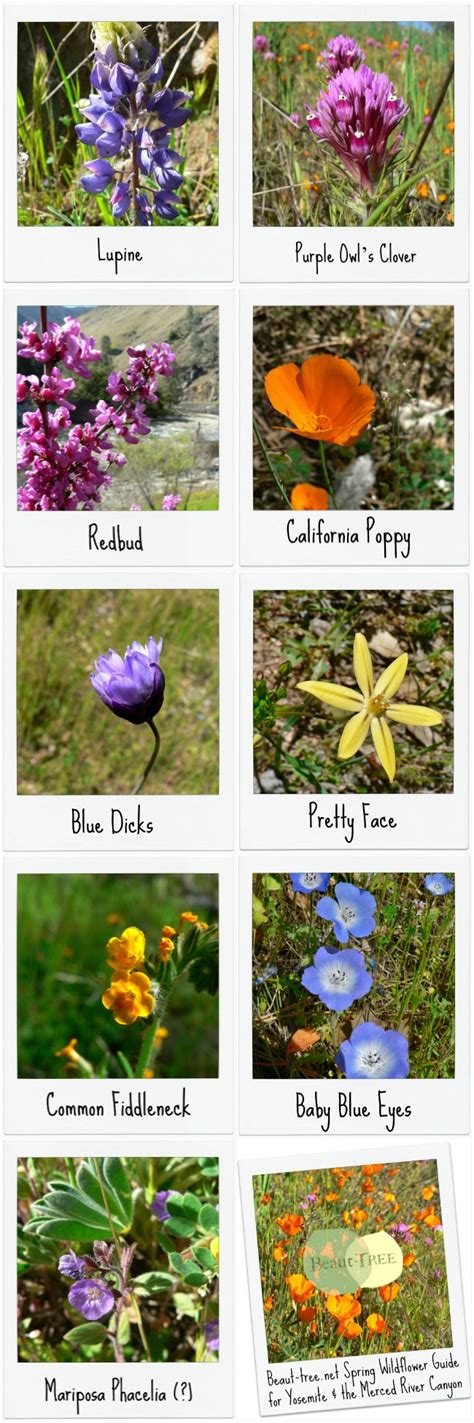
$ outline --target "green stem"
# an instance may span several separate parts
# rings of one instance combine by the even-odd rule
[[[376,225],[380,217],[384,215],[386,211],[416,183],[417,177],[412,172],[411,176],[393,190],[386,198],[382,200],[372,212],[364,224],[365,227]],[[430,165],[430,170],[438,167],[444,162],[443,158]],[[425,171],[430,171],[426,168]]]
[[[288,507],[292,507],[285,490],[278,477],[274,469],[262,438],[256,421],[254,418],[253,423],[254,433],[258,444],[267,466],[281,497]]]
[[[148,1362],[152,1362],[151,1355],[144,1329],[138,1302],[135,1296],[133,1296],[133,1305],[136,1317],[136,1320],[145,1355]]]
[[[313,892],[309,896],[309,907],[308,930],[308,952],[310,955],[311,949],[312,922],[313,916]]]
[[[108,1219],[111,1233],[114,1243],[117,1255],[117,1262],[120,1266],[121,1250],[120,1240],[115,1228],[112,1218],[102,1177],[100,1169],[100,1163],[98,1158],[93,1158],[95,1168],[103,1200],[104,1206]]]
[[[149,725],[154,737],[154,745],[152,754],[146,766],[143,774],[132,791],[132,795],[137,795],[141,790],[152,768],[160,750],[160,736],[153,720],[151,719],[146,723]]]
[[[74,1162],[72,1158],[66,1158],[66,1162],[70,1184],[75,1187],[76,1185],[76,1178],[75,1171]]]
[[[156,1032],[163,1019],[167,1005],[169,996],[169,992],[165,994],[160,994],[158,1001],[159,1009],[154,1015],[144,1034],[134,1073],[135,1079],[143,1078],[144,1071],[147,1067],[153,1054],[153,1049]]]
[[[335,496],[330,475],[329,472],[325,453],[324,444],[321,440],[319,443],[320,456],[323,472],[327,487],[332,499],[333,506],[337,511],[338,505]]]

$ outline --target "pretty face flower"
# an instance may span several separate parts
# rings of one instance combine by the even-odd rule
[[[373,1022],[366,1022],[358,1025],[353,1031],[350,1037],[342,1042],[336,1057],[336,1066],[349,1078],[406,1078],[409,1074],[409,1048],[407,1039],[404,1035],[393,1030],[386,1030]]]
[[[132,1024],[139,1018],[147,1018],[154,1010],[154,998],[151,992],[151,981],[145,973],[135,972],[125,975],[122,970],[113,974],[110,986],[102,996],[102,1005],[113,1012],[114,1020],[121,1025],[128,1026]]]
[[[73,1280],[79,1279],[83,1274],[86,1269],[86,1261],[81,1257],[77,1256],[72,1249],[60,1257],[58,1263],[58,1269],[61,1274]]]
[[[108,964],[116,970],[132,970],[138,968],[144,961],[145,957],[146,939],[142,931],[134,927],[125,928],[121,937],[113,937],[109,939],[107,946]]]
[[[453,881],[445,875],[441,873],[434,873],[425,875],[424,882],[425,887],[433,896],[442,896],[453,891],[454,887]]]
[[[322,354],[312,356],[303,362],[301,368],[293,363],[278,366],[269,371],[265,377],[265,388],[268,399],[276,410],[292,421],[294,428],[283,432],[342,447],[351,445],[370,422],[376,405],[376,397],[370,387],[361,383],[357,371],[349,361],[335,356]]]
[[[329,883],[332,874],[314,872],[306,872],[302,873],[290,873],[290,877],[293,890],[296,892],[307,894],[324,891]]]
[[[110,1313],[114,1307],[115,1301],[114,1295],[110,1287],[102,1281],[88,1278],[79,1280],[71,1287],[68,1295],[69,1303],[89,1321],[95,1321]]]
[[[127,648],[123,659],[115,650],[109,649],[108,656],[100,655],[95,664],[95,674],[91,674],[91,682],[94,689],[114,714],[137,725],[150,721],[161,709],[164,697],[165,679],[160,664],[163,640],[156,641],[151,635],[145,647],[136,640]]]
[[[317,916],[332,923],[335,935],[340,943],[347,943],[350,935],[363,938],[371,934],[375,928],[375,921],[373,914],[376,908],[376,900],[370,892],[358,888],[351,883],[339,882],[334,888],[335,900],[328,896],[319,900],[316,907]]]
[[[306,106],[308,112],[307,125],[321,142],[328,144],[341,160],[347,172],[365,189],[372,194],[383,171],[393,162],[403,143],[403,134],[396,131],[410,110],[402,97],[397,96],[391,80],[382,72],[376,73],[363,64],[359,70],[348,67],[328,82],[327,91],[321,91],[314,107]]]
[[[332,78],[347,68],[357,68],[365,57],[364,53],[353,38],[341,34],[329,40],[326,49],[321,52],[320,58]]]
[[[337,1012],[342,1011],[350,1007],[354,1001],[364,996],[372,988],[373,979],[366,969],[363,955],[360,951],[351,949],[332,952],[321,946],[315,954],[312,965],[304,970],[301,980],[302,985],[330,1009]]]
[[[306,1304],[315,1291],[315,1286],[308,1280],[306,1276],[300,1273],[296,1273],[288,1276],[286,1282],[288,1284],[290,1295],[292,1300],[299,1305]]]
[[[329,506],[329,497],[326,490],[308,483],[297,484],[292,490],[290,500],[292,509],[297,511],[320,510],[327,510]]]
[[[376,753],[390,781],[394,779],[396,768],[395,749],[388,721],[415,726],[433,726],[441,724],[443,718],[438,711],[416,705],[392,701],[407,674],[408,654],[401,654],[381,674],[374,685],[372,659],[365,635],[357,633],[354,639],[353,658],[354,672],[359,691],[346,686],[323,681],[311,681],[298,684],[298,690],[307,692],[326,704],[353,713],[343,730],[338,747],[338,759],[347,760],[358,752],[370,730]]]

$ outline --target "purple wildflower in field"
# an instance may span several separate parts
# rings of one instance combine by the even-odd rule
[[[161,638],[158,642],[151,636],[145,646],[135,640],[126,650],[124,658],[110,648],[108,656],[100,655],[95,664],[95,673],[91,675],[92,686],[104,702],[115,715],[137,725],[150,721],[160,710],[163,704],[165,684],[164,674],[159,664],[163,642]]]
[[[347,68],[357,68],[365,57],[364,52],[351,37],[341,34],[328,41],[327,49],[321,51],[320,58],[330,76],[335,77]]]
[[[58,1263],[58,1269],[60,1273],[73,1280],[80,1278],[86,1269],[86,1262],[83,1258],[76,1255],[72,1249],[60,1257]]]
[[[417,55],[422,53],[423,51],[422,46],[416,43],[413,47],[413,54]]]
[[[314,955],[313,964],[304,970],[301,980],[302,986],[321,1001],[325,1006],[334,1011],[339,1012],[349,1008],[354,1001],[364,996],[372,988],[373,979],[366,969],[363,954],[358,950],[331,951],[321,946]]]
[[[397,96],[391,81],[385,73],[376,73],[363,64],[359,70],[348,68],[328,83],[327,91],[321,91],[315,107],[305,106],[308,111],[307,123],[309,128],[322,143],[328,143],[342,161],[347,171],[362,187],[372,193],[381,174],[397,155],[403,142],[403,134],[395,131],[410,111],[403,98]]]
[[[264,53],[269,47],[269,42],[267,38],[264,34],[259,34],[254,37],[253,43],[253,47],[256,52]]]
[[[295,126],[300,125],[301,117],[299,113],[295,111],[290,114],[289,117],[290,122]]]
[[[164,496],[162,502],[162,510],[169,511],[175,511],[179,506],[182,501],[182,495],[171,493]]]
[[[167,1208],[167,1204],[169,1197],[174,1193],[169,1190],[163,1190],[156,1193],[151,1206],[151,1212],[161,1223],[170,1218],[170,1213]]]
[[[386,1030],[373,1022],[365,1022],[358,1025],[353,1031],[350,1038],[342,1042],[336,1057],[336,1066],[350,1079],[406,1078],[409,1074],[409,1057],[408,1041],[404,1035],[393,1030]]]
[[[100,194],[114,184],[110,199],[113,217],[121,218],[131,209],[135,225],[152,225],[154,215],[167,220],[175,218],[178,190],[183,180],[177,169],[182,157],[170,147],[170,131],[180,127],[187,121],[190,111],[185,105],[188,95],[183,91],[169,89],[163,82],[163,63],[139,26],[117,26],[113,42],[96,41],[91,79],[93,90],[85,104],[81,105],[83,121],[76,125],[77,137],[87,146],[95,148],[99,156],[85,165],[86,171],[81,181],[86,192]]]
[[[112,1290],[107,1284],[102,1281],[88,1278],[79,1280],[71,1287],[68,1297],[70,1304],[89,1321],[95,1321],[107,1314],[114,1308],[115,1300]]]
[[[219,1349],[219,1321],[217,1320],[208,1321],[204,1323],[204,1331],[207,1350],[218,1353]]]
[[[311,894],[315,892],[323,892],[327,887],[331,877],[331,873],[307,872],[301,873],[290,873],[291,884],[294,891],[306,894]]]
[[[453,881],[445,875],[441,873],[430,873],[425,876],[424,881],[425,888],[434,896],[442,896],[453,891],[454,887]]]
[[[328,896],[319,900],[316,907],[317,916],[332,923],[335,935],[340,943],[347,943],[350,935],[363,938],[371,934],[375,928],[374,912],[376,908],[376,901],[373,895],[367,891],[357,888],[354,884],[341,882],[336,885],[334,890],[335,898]]]

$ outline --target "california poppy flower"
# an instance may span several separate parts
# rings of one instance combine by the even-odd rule
[[[403,1258],[403,1267],[407,1268],[412,1265],[415,1261],[416,1257],[414,1253],[409,1251]]]
[[[299,1233],[304,1223],[304,1216],[287,1212],[281,1217],[276,1219],[276,1224],[280,1226],[285,1235],[293,1236]]]
[[[379,1293],[383,1301],[387,1303],[395,1299],[400,1291],[400,1285],[396,1282],[394,1282],[383,1286],[379,1288]]]
[[[291,420],[295,428],[287,432],[311,439],[341,446],[351,445],[368,425],[375,410],[376,396],[369,386],[362,384],[354,366],[348,360],[335,356],[322,354],[309,357],[300,367],[291,363],[273,368],[265,377],[266,394],[274,408]]]
[[[298,1309],[298,1321],[311,1324],[315,1317],[316,1311],[314,1306],[304,1305]]]
[[[299,1305],[307,1303],[315,1291],[315,1286],[307,1278],[303,1273],[295,1273],[288,1276],[286,1280],[292,1300]]]
[[[386,1322],[382,1316],[379,1313],[375,1312],[369,1315],[366,1320],[366,1324],[367,1328],[371,1334],[382,1334],[387,1328]]]
[[[276,1262],[279,1263],[287,1259],[287,1253],[283,1245],[278,1245],[274,1247],[273,1256]]]
[[[295,510],[299,511],[312,510],[327,510],[329,506],[329,499],[328,492],[323,488],[307,483],[296,484],[291,493],[291,507]]]

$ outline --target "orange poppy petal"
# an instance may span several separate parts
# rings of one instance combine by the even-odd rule
[[[268,398],[275,409],[290,419],[297,425],[303,426],[308,417],[308,403],[297,382],[299,371],[297,366],[293,362],[274,368],[265,375],[265,388]]]
[[[291,493],[291,505],[294,510],[304,511],[305,510],[327,510],[329,506],[329,498],[326,490],[308,483],[303,483],[295,486]]]
[[[369,386],[360,384],[340,411],[335,420],[331,439],[333,443],[340,445],[350,444],[367,427],[374,412],[376,404],[376,396]]]
[[[303,362],[298,378],[298,384],[305,396],[307,404],[313,412],[320,414],[324,412],[329,416],[332,425],[360,381],[359,375],[353,365],[343,358],[323,354],[313,356]]]

